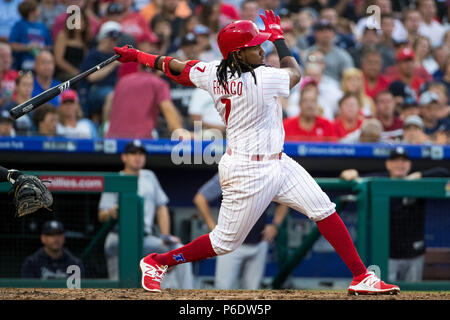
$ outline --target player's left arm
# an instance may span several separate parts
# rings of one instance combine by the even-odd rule
[[[300,81],[301,77],[301,70],[299,65],[293,56],[291,51],[288,47],[285,41],[284,37],[284,33],[281,27],[280,18],[279,16],[275,16],[274,12],[271,10],[266,10],[265,15],[260,15],[261,18],[265,25],[265,30],[262,31],[271,34],[269,41],[273,42],[279,57],[280,63],[280,68],[288,72],[290,81],[290,85],[289,89],[293,88]]]
[[[126,45],[122,47],[115,47],[114,50],[117,54],[121,55],[120,62],[137,62],[145,65],[153,69],[162,71],[169,78],[180,84],[187,86],[194,86],[189,77],[190,69],[200,60],[193,60],[181,61],[170,56],[155,55],[143,52],[136,49],[130,48]]]

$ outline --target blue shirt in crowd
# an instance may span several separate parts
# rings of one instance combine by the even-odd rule
[[[35,77],[34,82],[34,84],[32,93],[32,97],[34,97],[38,95],[48,89],[50,89],[49,88],[43,89]],[[48,103],[53,105],[56,107],[58,107],[60,103],[60,97],[59,95],[46,103]],[[53,78],[50,87],[50,88],[58,85],[61,83]]]
[[[41,46],[52,46],[52,41],[50,32],[44,24],[39,22],[30,22],[26,20],[22,19],[15,23],[11,31],[9,39],[9,43],[15,43],[28,44],[35,43]],[[38,52],[35,53],[31,52],[14,52],[14,61],[16,69],[22,69],[31,70],[34,66],[35,54],[37,55]]]

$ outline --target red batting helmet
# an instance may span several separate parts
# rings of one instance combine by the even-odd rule
[[[245,20],[239,20],[231,23],[222,28],[218,35],[218,45],[222,54],[224,59],[227,59],[229,53],[237,50],[242,48],[254,46],[258,45],[269,39],[270,33],[261,32],[257,27],[255,23],[251,21]]]

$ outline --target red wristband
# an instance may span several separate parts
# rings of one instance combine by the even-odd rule
[[[137,62],[138,62],[145,65],[150,68],[155,69],[155,61],[158,56],[156,55],[145,53],[141,51],[138,51],[137,56]]]

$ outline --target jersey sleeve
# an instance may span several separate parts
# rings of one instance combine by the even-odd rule
[[[101,195],[98,207],[99,210],[108,210],[118,204],[118,195],[117,193],[109,192],[105,192],[101,194]]]
[[[157,177],[156,176],[153,172],[149,170],[148,172],[149,174],[149,179],[151,180],[155,187],[155,203],[156,207],[159,207],[163,205],[167,205],[169,201],[168,197],[162,188]]]
[[[263,72],[263,83],[264,93],[274,96],[288,97],[290,92],[290,80],[289,75],[287,71],[283,69],[272,67],[264,67]]]
[[[207,63],[201,61],[196,64],[190,69],[189,77],[192,83],[197,87],[208,91],[211,86],[211,77],[212,73],[216,70],[215,65],[220,64],[216,61]]]

